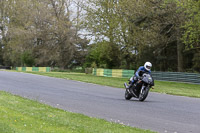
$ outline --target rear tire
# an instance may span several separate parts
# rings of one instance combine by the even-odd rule
[[[127,90],[126,88],[125,95],[125,99],[127,100],[129,100],[133,97],[131,95]]]

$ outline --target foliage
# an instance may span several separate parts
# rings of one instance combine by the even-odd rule
[[[186,44],[186,48],[189,49],[197,47],[200,47],[200,23],[199,25],[200,19],[200,1],[196,1],[195,0],[191,1],[188,1],[184,3],[181,3],[180,1],[181,6],[184,7],[184,11],[187,15],[187,19],[188,18],[183,27],[185,28],[185,30],[182,38],[185,44]]]
[[[81,43],[85,41],[85,39],[79,39],[80,38],[75,31],[73,23],[70,19],[72,11],[69,8],[72,4],[70,0],[33,0],[24,0],[16,1],[1,1],[2,6],[1,7],[1,24],[3,28],[1,30],[2,36],[1,43],[3,46],[3,62],[0,64],[19,66],[25,65],[20,61],[21,53],[25,53],[28,51],[32,52],[32,57],[35,61],[35,63],[31,63],[28,65],[43,66],[58,66],[62,68],[68,68],[74,60],[75,53],[80,53],[76,45],[77,43]],[[81,54],[78,54],[76,58],[85,57]],[[8,10],[9,11],[6,15],[4,12]],[[79,40],[79,42],[75,40]]]
[[[21,53],[30,52],[34,60],[34,66],[44,66],[59,67],[62,69],[70,69],[78,66],[85,67],[119,68],[128,69],[136,69],[147,61],[153,62],[153,70],[162,71],[198,71],[200,68],[198,65],[199,42],[200,28],[199,22],[200,16],[200,6],[199,1],[193,0],[114,0],[43,0],[22,0],[18,1],[12,0],[0,2],[0,43],[1,47],[0,52],[0,64],[16,66],[22,66]]]
[[[106,41],[102,41],[104,42],[101,42],[97,44],[93,44],[91,47],[92,47],[91,50],[90,54],[87,56],[87,60],[91,63],[88,64],[92,64],[92,62],[96,62],[94,63],[98,66],[96,67],[107,68],[112,68],[114,66],[118,66],[120,62],[119,57],[119,53],[120,53],[118,49],[113,45],[111,45]]]
[[[28,51],[24,52],[21,56],[22,64],[25,64],[22,66],[32,67],[34,64],[34,60],[33,55],[29,52]]]
[[[187,31],[184,27],[187,27],[189,16],[184,12],[185,8],[191,13],[190,8],[192,7],[185,7],[189,2],[196,6],[198,6],[197,2],[191,1],[186,1],[156,0],[152,1],[142,0],[139,1],[135,0],[126,0],[120,1],[110,0],[102,1],[98,0],[94,1],[92,0],[88,0],[94,6],[87,7],[86,24],[88,29],[92,32],[96,39],[95,41],[96,45],[100,45],[103,43],[111,44],[117,48],[119,52],[119,64],[112,64],[109,68],[114,68],[116,67],[129,69],[132,65],[135,70],[139,66],[144,64],[144,62],[149,61],[157,65],[154,65],[154,70],[167,71],[184,71],[184,69],[188,69],[190,67],[188,64],[191,64],[192,60],[187,64],[184,62],[184,58],[188,58],[184,52],[186,47],[185,40],[181,39],[186,35]],[[89,53],[92,58],[95,52],[100,55],[104,55],[105,59],[107,57],[104,53],[104,49],[102,52],[100,46],[95,46],[100,48],[98,49],[94,49]],[[101,64],[105,64],[105,62],[99,62],[100,58],[96,58],[96,62],[97,66],[101,66]],[[196,32],[190,33],[199,37],[198,28]],[[197,15],[198,8],[196,8],[195,13],[189,15],[192,16]],[[192,39],[198,44],[198,39]],[[196,22],[199,17],[195,17]],[[105,67],[108,67],[108,63],[106,63]],[[198,27],[200,25],[196,23]],[[114,49],[112,52],[114,53]]]
[[[200,73],[200,51],[198,51],[198,52],[194,54],[193,61],[192,59],[194,66],[193,64],[193,68],[195,71]]]
[[[188,52],[192,53],[193,58],[192,59],[192,63],[193,65],[191,66],[195,71],[200,72],[200,63],[199,65],[200,57],[200,21],[200,1],[192,0],[188,0],[190,1],[178,1],[179,6],[183,7],[181,11],[185,13],[185,18],[187,18],[184,25],[182,26],[184,29],[183,35],[181,39],[182,39],[185,45],[185,51]]]

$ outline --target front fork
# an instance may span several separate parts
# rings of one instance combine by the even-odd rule
[[[146,86],[143,84],[141,88],[140,93],[141,95],[143,93]]]
[[[149,88],[150,90],[151,86],[149,85],[146,86],[143,84],[140,91],[141,95],[143,93],[145,88]]]

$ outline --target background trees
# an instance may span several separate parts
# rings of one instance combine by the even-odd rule
[[[105,0],[29,0],[9,0],[7,1],[0,1],[0,65],[25,66],[57,66],[63,69],[73,68],[78,66],[87,67],[119,68],[128,69],[137,69],[138,66],[142,65],[147,61],[153,62],[153,69],[159,71],[200,71],[200,43],[199,38],[200,32],[200,2],[195,0],[185,0],[181,1],[177,0]],[[89,37],[93,37],[92,41]]]
[[[4,53],[3,56],[3,60],[2,64],[9,65],[20,66],[58,66],[62,68],[68,68],[74,60],[74,56],[76,49],[75,42],[76,44],[75,35],[75,29],[73,23],[70,19],[72,12],[69,8],[71,5],[71,0],[32,0],[10,1],[1,2],[6,7],[1,7],[3,11],[8,10],[10,14],[5,14],[8,16],[2,16],[2,18],[7,20],[4,30],[2,28],[2,37],[1,42]],[[31,57],[32,63],[27,63],[26,59]],[[79,40],[80,43],[85,40]],[[4,24],[6,22],[0,21]]]
[[[127,68],[131,68],[136,69],[146,61],[151,61],[154,65],[154,70],[165,71],[186,71],[195,70],[190,68],[196,66],[194,62],[199,59],[199,52],[197,47],[194,48],[193,46],[199,44],[199,34],[198,29],[199,23],[197,24],[199,17],[199,12],[198,7],[199,5],[197,1],[173,1],[169,0],[165,1],[159,0],[126,0],[120,1],[116,0],[96,1],[91,1],[89,2],[96,6],[88,9],[87,20],[86,24],[96,38],[99,38],[95,36],[104,37],[104,40],[98,39],[97,40],[98,43],[102,42],[107,43],[113,43],[117,49],[119,58],[120,64],[114,64],[110,67]],[[195,52],[191,52],[192,48],[187,52],[188,44],[187,43],[195,49]],[[97,52],[99,56],[96,56],[98,59],[103,51],[101,51]],[[106,12],[110,7],[113,11],[111,12]],[[103,27],[99,33],[98,27]],[[196,72],[200,70],[200,68],[195,68]],[[194,24],[189,24],[191,26],[188,26],[189,22]],[[92,56],[94,52],[92,50],[91,54]],[[103,41],[107,38],[107,42]],[[96,66],[100,66],[98,62]],[[193,45],[191,40],[194,40]],[[113,40],[109,38],[114,38],[114,42]],[[113,28],[115,30],[113,34]],[[116,34],[117,32],[117,36],[113,36]],[[96,51],[98,50],[96,45]],[[96,58],[96,63],[98,61]]]

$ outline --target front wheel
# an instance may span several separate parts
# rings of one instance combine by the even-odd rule
[[[129,100],[133,97],[131,95],[127,90],[126,88],[125,95],[125,99],[127,100]]]
[[[140,91],[139,97],[139,101],[144,101],[148,95],[149,91],[150,88],[145,86],[142,86],[141,93]],[[143,89],[143,87],[144,87],[144,88]]]

